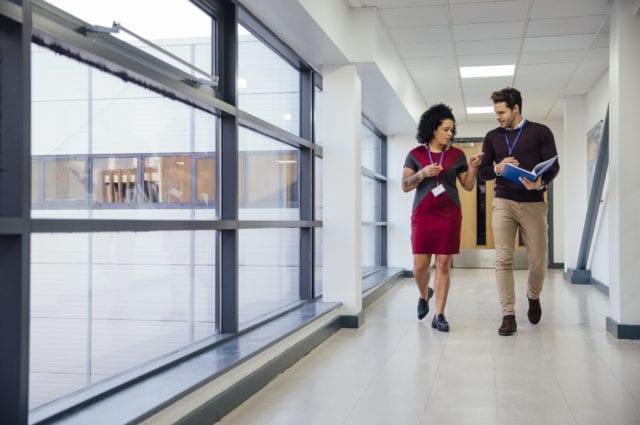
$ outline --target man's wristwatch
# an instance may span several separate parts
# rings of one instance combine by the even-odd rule
[[[541,190],[545,188],[546,184],[545,184],[544,180],[541,179],[540,182],[541,180],[541,186],[535,190]]]

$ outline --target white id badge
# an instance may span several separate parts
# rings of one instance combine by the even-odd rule
[[[436,197],[437,197],[446,191],[445,186],[444,188],[443,184],[439,184],[438,186],[434,187],[431,191],[435,198]]]

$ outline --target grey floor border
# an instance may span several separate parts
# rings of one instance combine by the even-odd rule
[[[175,423],[177,425],[209,425],[221,419],[265,386],[278,375],[293,365],[341,328],[341,318],[337,317],[327,325],[316,331],[287,350],[281,355],[272,360],[225,391],[219,394],[204,405]]]

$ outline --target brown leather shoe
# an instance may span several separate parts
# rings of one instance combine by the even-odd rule
[[[513,335],[517,330],[517,326],[515,318],[515,315],[504,315],[503,318],[502,324],[498,330],[499,335],[506,336]]]
[[[529,320],[531,324],[536,324],[540,321],[542,312],[539,298],[534,300],[527,297],[529,305],[529,308],[527,314]]]

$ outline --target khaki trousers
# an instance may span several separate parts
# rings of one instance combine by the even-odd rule
[[[519,226],[522,230],[522,234],[528,258],[529,271],[527,285],[527,296],[532,299],[538,299],[543,287],[544,280],[548,264],[548,225],[547,221],[548,209],[546,202],[518,202],[501,198],[494,198],[492,204],[492,221],[496,255],[496,278],[499,297],[504,315],[515,314],[515,299],[513,265],[516,233]]]

